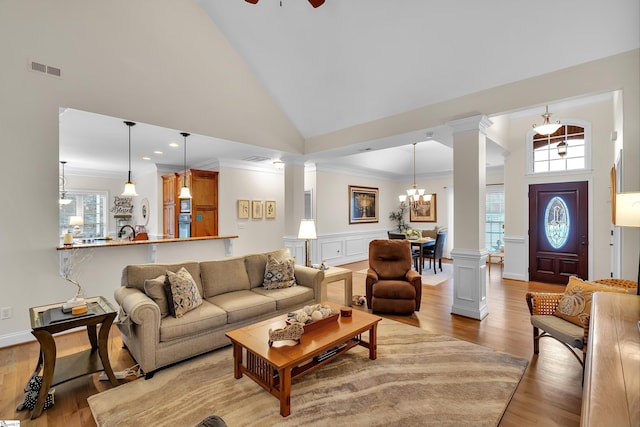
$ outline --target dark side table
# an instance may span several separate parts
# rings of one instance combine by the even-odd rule
[[[103,297],[92,297],[86,299],[89,313],[82,315],[63,315],[62,310],[62,303],[30,308],[30,318],[32,329],[32,333],[37,339],[40,345],[40,355],[33,376],[37,375],[42,370],[42,383],[36,405],[31,412],[31,420],[41,415],[48,392],[51,387],[82,376],[104,370],[112,385],[117,387],[118,383],[110,364],[108,354],[108,341],[109,331],[117,313],[111,304]],[[86,327],[91,348],[80,352],[62,357],[56,359],[56,345],[53,335],[76,327]],[[97,324],[101,325],[97,334]]]

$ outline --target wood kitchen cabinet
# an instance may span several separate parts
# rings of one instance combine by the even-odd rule
[[[218,236],[218,172],[193,169],[188,169],[187,174],[187,183],[190,189],[192,197],[191,202],[191,237]],[[172,238],[177,237],[177,218],[180,213],[180,202],[178,195],[183,184],[183,172],[163,176],[163,212],[164,218],[163,235]]]

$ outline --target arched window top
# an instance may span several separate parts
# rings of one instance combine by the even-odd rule
[[[589,123],[574,120],[561,121],[562,126],[554,133],[550,135],[541,135],[532,130],[527,134],[527,143],[528,173],[535,174],[585,170],[590,168],[590,127]],[[557,147],[564,144],[567,153],[562,155]]]

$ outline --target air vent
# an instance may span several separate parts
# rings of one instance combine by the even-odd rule
[[[243,158],[244,161],[257,162],[262,162],[266,161],[271,160],[270,158],[262,156],[251,156]]]
[[[41,73],[60,78],[62,73],[60,68],[51,66],[33,61],[29,61],[29,68],[31,71]]]

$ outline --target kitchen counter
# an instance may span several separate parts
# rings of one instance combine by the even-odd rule
[[[61,245],[56,248],[58,250],[64,250],[88,248],[94,248],[139,245],[152,245],[168,243],[183,242],[188,242],[208,240],[233,239],[239,237],[236,235],[225,235],[223,236],[210,236],[202,237],[180,238],[166,238],[143,240],[133,240],[135,241],[113,239],[105,240],[96,240],[90,243],[75,243],[71,245]]]

